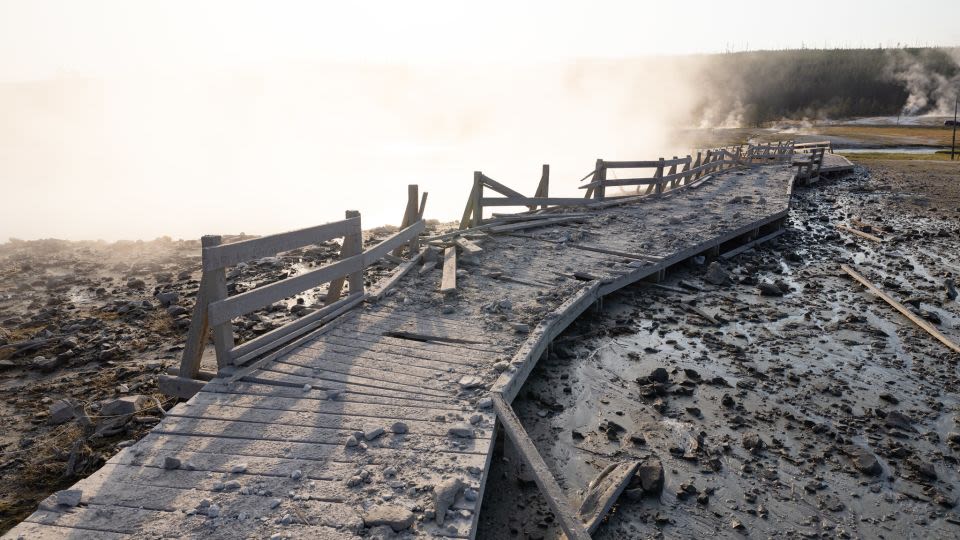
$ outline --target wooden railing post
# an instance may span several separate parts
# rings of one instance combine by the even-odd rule
[[[664,158],[660,157],[659,160],[659,164],[655,173],[654,178],[659,179],[663,178],[664,170]],[[658,182],[655,184],[650,185],[655,188],[655,193],[659,194],[663,192],[663,182]]]
[[[677,185],[682,184],[689,184],[692,176],[690,172],[692,161],[692,156],[688,154],[686,157],[686,161],[682,170],[683,176],[677,180]]]
[[[201,361],[209,330],[207,307],[210,302],[211,289],[210,284],[210,277],[208,272],[202,271],[201,278],[196,296],[190,325],[181,361],[179,376],[196,379],[200,369]],[[201,248],[219,246],[222,240],[220,236],[205,235],[201,239]]]
[[[598,184],[594,190],[594,198],[600,200],[604,199],[605,195],[606,168],[602,159],[597,159],[593,181],[598,182]]]
[[[542,164],[542,174],[534,198],[549,198],[549,164]],[[546,209],[547,207],[546,203],[540,207]],[[529,208],[532,210],[536,209],[536,205]]]
[[[355,231],[344,235],[343,241],[340,252],[340,260],[343,260],[362,252],[362,227],[358,221]],[[347,279],[346,276],[332,280],[328,286],[328,291],[325,300],[325,305],[329,305],[341,299],[343,286]],[[364,290],[363,274],[362,270],[349,275],[349,294],[353,294]],[[360,218],[360,211],[348,210],[345,213],[345,219],[356,218]]]
[[[483,175],[481,171],[474,171],[474,188],[471,194],[472,199],[473,215],[471,224],[474,227],[482,225],[482,203],[483,181]]]
[[[217,360],[218,370],[230,364],[230,350],[234,347],[233,328],[231,321],[226,321],[220,324],[215,325],[212,329]],[[208,304],[226,299],[228,295],[225,267],[221,267],[205,272],[203,278],[207,281],[206,286],[209,295],[205,299],[208,305],[203,307],[207,313],[206,317],[209,317]],[[222,240],[220,236],[205,237],[201,240],[203,247],[213,247],[221,244]],[[204,244],[205,239],[208,243]]]
[[[401,223],[399,228],[402,230],[418,219],[419,212],[418,202],[419,196],[418,189],[418,185],[411,183],[408,187],[408,197],[407,202]],[[403,248],[401,247],[393,251],[392,256],[400,256]],[[409,245],[411,252],[416,251],[416,242],[412,241]]]

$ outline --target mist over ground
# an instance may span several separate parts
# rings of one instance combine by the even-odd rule
[[[196,238],[203,234],[270,233],[340,219],[347,208],[361,210],[365,227],[400,223],[408,182],[430,193],[426,217],[447,220],[459,218],[476,169],[524,193],[533,194],[542,162],[551,164],[551,195],[575,196],[577,180],[591,170],[595,159],[639,159],[688,154],[693,143],[677,134],[682,128],[758,125],[785,117],[817,119],[861,115],[942,113],[951,105],[960,73],[958,49],[877,50],[764,52],[619,60],[593,60],[524,66],[485,65],[401,66],[367,64],[297,63],[256,70],[206,71],[142,70],[95,78],[66,73],[53,79],[0,83],[0,174],[6,206],[0,216],[0,238],[149,239],[161,236]]]

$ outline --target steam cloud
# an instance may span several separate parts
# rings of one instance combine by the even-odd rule
[[[933,70],[923,61],[923,56],[909,53],[903,50],[888,50],[890,76],[902,83],[909,94],[901,112],[909,116],[925,114],[939,116],[947,116],[953,114],[956,97],[960,87],[960,49],[946,49],[944,51],[957,69],[952,77],[948,77],[941,73]]]

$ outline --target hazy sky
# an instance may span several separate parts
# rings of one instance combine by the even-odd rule
[[[0,214],[0,237],[94,239],[196,237],[206,233],[269,233],[341,218],[345,209],[361,210],[365,227],[400,222],[408,182],[430,192],[427,218],[454,219],[461,213],[476,169],[523,192],[534,192],[542,162],[552,165],[551,195],[577,195],[576,184],[597,159],[647,159],[690,151],[664,133],[694,96],[686,78],[670,62],[624,63],[584,62],[583,58],[615,58],[767,48],[960,44],[960,1],[808,2],[778,5],[770,2],[599,2],[452,1],[326,2],[0,0],[0,192],[6,204]]]
[[[801,3],[686,1],[505,1],[403,0],[351,2],[287,1],[87,1],[0,0],[0,78],[42,77],[63,70],[85,73],[114,73],[117,69],[172,65],[244,66],[288,61],[325,60],[392,62],[524,62],[590,57],[613,57],[752,49],[811,47],[864,47],[908,45],[960,45],[960,3],[956,0],[874,0],[870,1],[810,0]]]

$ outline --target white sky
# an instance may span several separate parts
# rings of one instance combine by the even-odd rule
[[[437,0],[370,2],[0,0],[0,200],[10,201],[0,213],[0,237],[91,239],[182,237],[243,232],[263,234],[340,219],[346,209],[361,210],[365,227],[400,221],[408,182],[430,192],[426,218],[458,219],[476,169],[522,192],[534,192],[542,162],[551,164],[551,196],[577,196],[576,180],[592,169],[595,159],[651,159],[690,151],[668,133],[693,99],[710,89],[693,88],[678,63],[666,59],[610,62],[577,60],[758,49],[960,44],[960,0],[851,2],[811,0],[799,3],[751,2],[452,1]]]
[[[457,62],[543,62],[585,57],[621,57],[753,49],[895,46],[899,43],[913,45],[959,45],[960,37],[960,0],[805,1],[800,3],[687,1],[490,1],[419,0],[350,2],[282,1],[98,1],[0,0],[0,77],[7,79],[44,77],[61,70],[90,74],[133,68],[194,65],[223,67],[326,60],[401,63]]]

